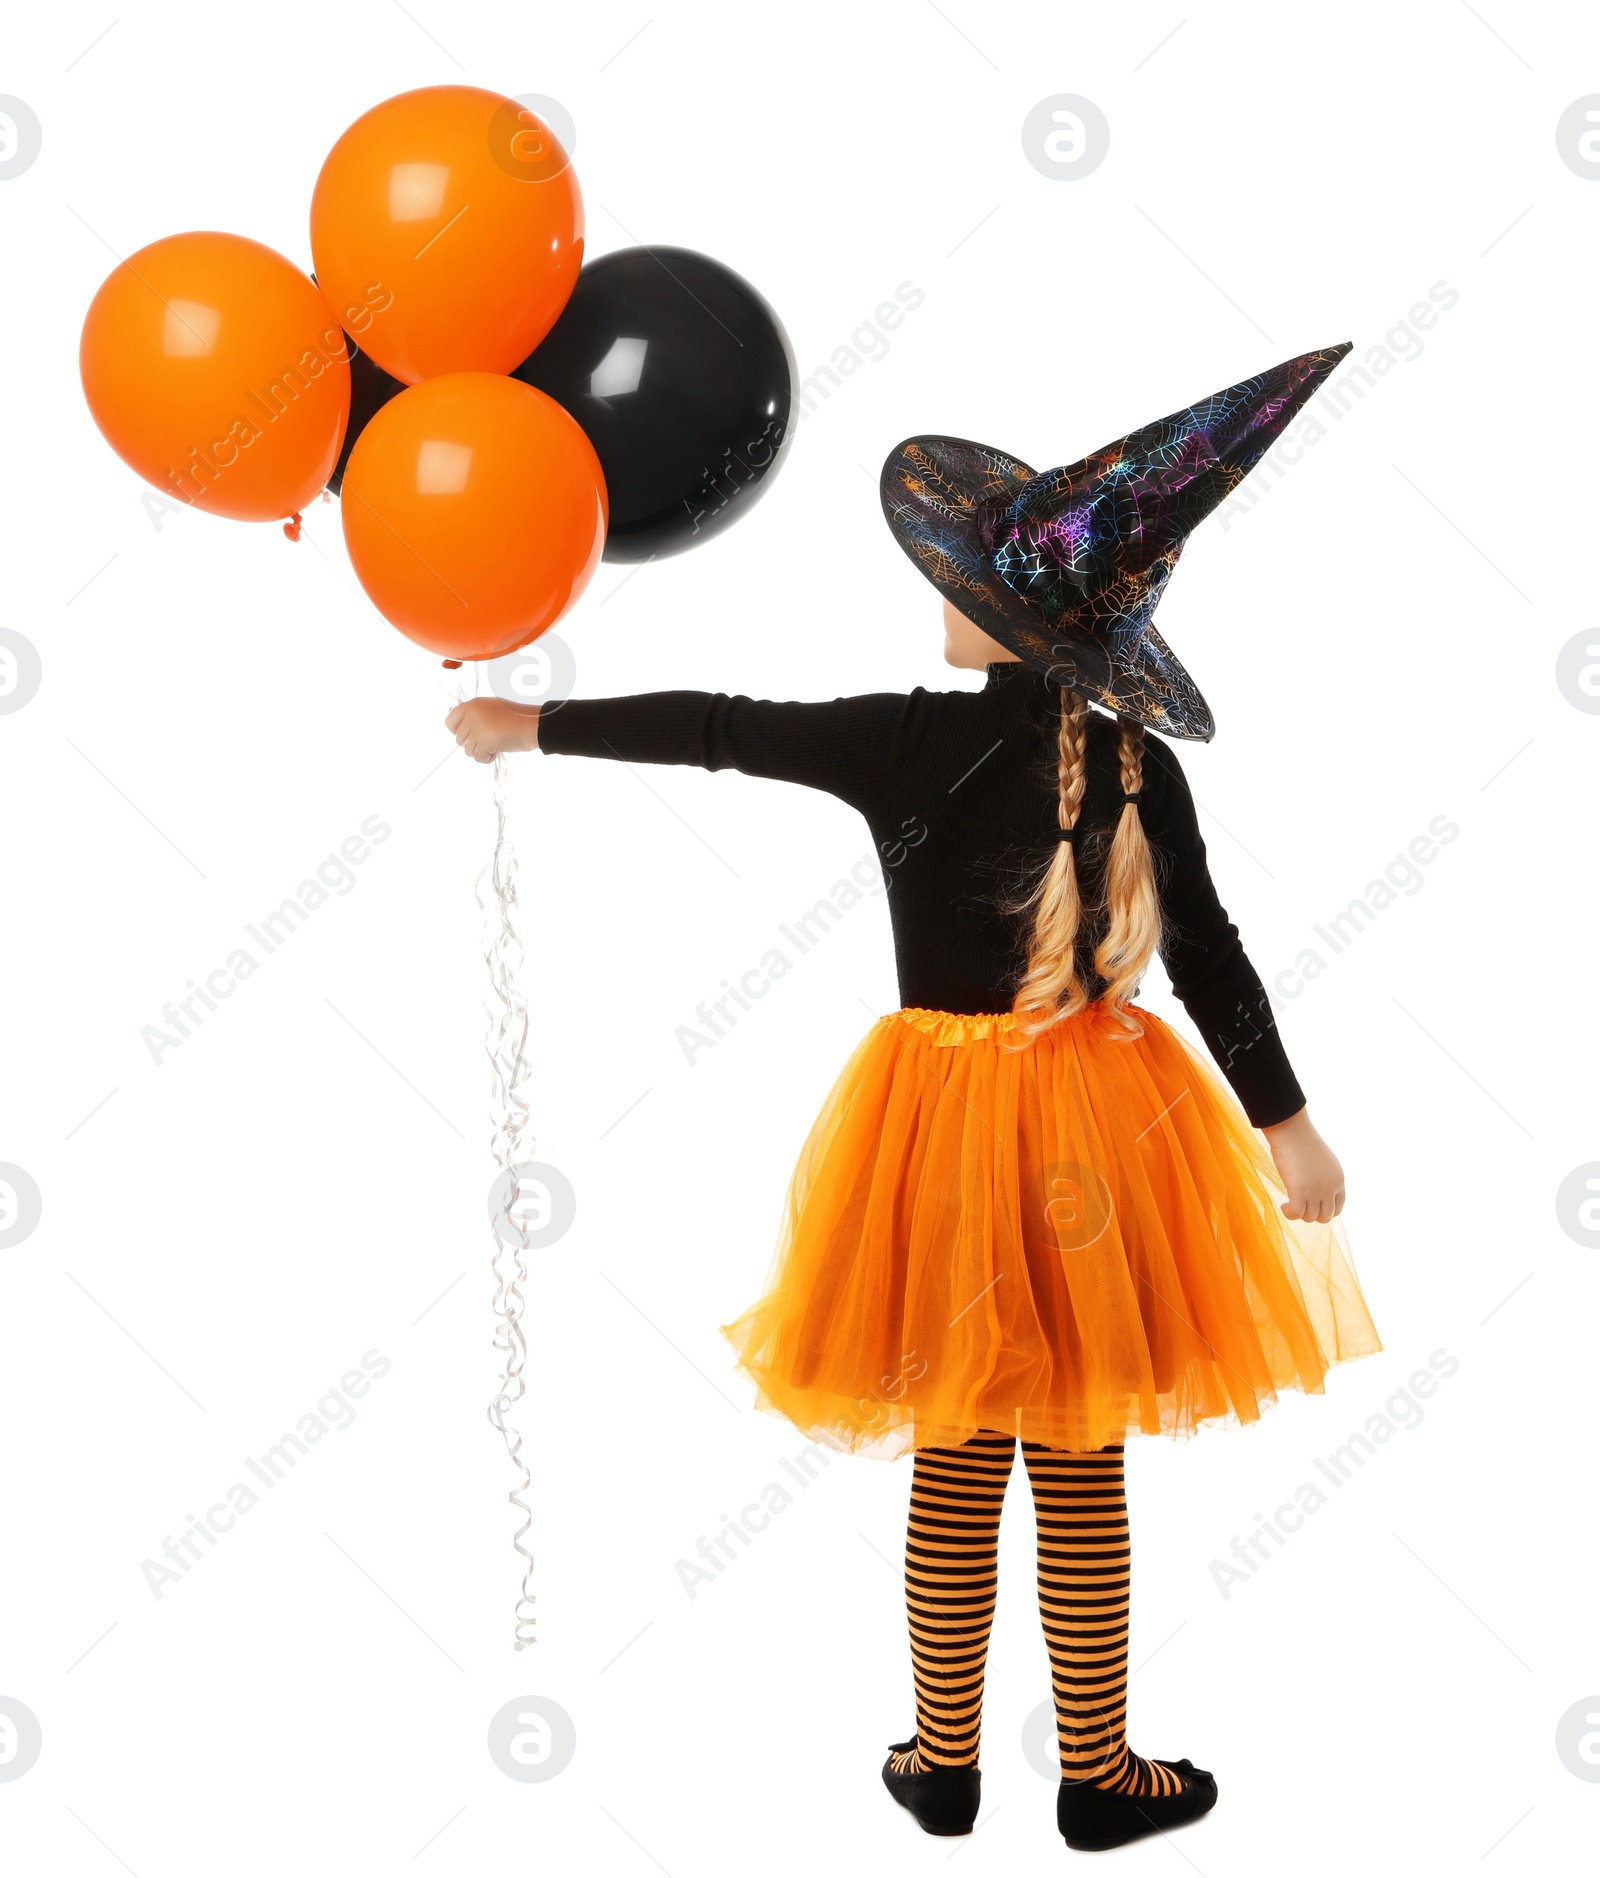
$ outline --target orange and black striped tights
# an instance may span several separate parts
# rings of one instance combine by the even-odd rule
[[[1122,1447],[1072,1454],[1025,1441],[1021,1445],[1036,1509],[1040,1612],[1051,1664],[1062,1777],[1137,1796],[1178,1792],[1182,1782],[1170,1770],[1130,1752],[1125,1733],[1129,1624],[1130,1552]],[[1008,1434],[982,1433],[959,1447],[921,1449],[915,1456],[906,1552],[906,1581],[917,1711],[916,1745],[894,1763],[898,1772],[977,1762],[985,1664],[996,1599],[999,1521],[1017,1442]]]

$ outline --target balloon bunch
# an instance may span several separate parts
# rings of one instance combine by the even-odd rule
[[[301,510],[326,486],[338,493],[350,563],[375,606],[400,632],[451,662],[493,659],[536,639],[577,600],[601,558],[635,562],[677,552],[716,536],[765,490],[793,428],[797,378],[791,346],[771,308],[747,282],[712,259],[676,248],[620,250],[584,266],[584,208],[571,161],[547,123],[511,97],[454,84],[403,93],[369,110],[341,135],[321,168],[310,207],[311,279],[274,251],[235,234],[191,233],[161,239],[121,262],[97,292],[84,323],[79,366],[91,414],[122,459],[170,497],[236,520],[282,519],[295,539]]]
[[[467,86],[438,86],[394,96],[356,120],[328,153],[312,195],[310,279],[274,250],[230,233],[186,233],[155,242],[120,264],[98,290],[84,322],[79,365],[90,412],[118,455],[168,496],[241,521],[282,519],[297,540],[301,511],[326,487],[338,494],[350,562],[384,618],[449,664],[495,659],[536,639],[578,599],[601,557],[638,562],[677,552],[718,535],[766,489],[793,428],[797,380],[792,349],[771,307],[732,270],[688,250],[631,248],[584,265],[584,209],[570,158],[546,123],[514,99]],[[515,862],[508,843],[502,760],[495,761],[496,848],[479,884],[491,994],[488,1045],[496,1161],[495,1343],[506,1359],[489,1415],[517,1472],[515,1548],[525,1563],[515,1617],[516,1648],[533,1642],[528,1468],[509,1412],[525,1392],[521,1289],[529,1240],[518,1202],[527,1152],[528,1006],[517,985]]]

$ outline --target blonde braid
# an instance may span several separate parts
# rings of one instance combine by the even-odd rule
[[[1141,1026],[1123,1007],[1137,986],[1160,939],[1161,917],[1151,854],[1137,803],[1123,802],[1106,867],[1107,932],[1095,952],[1095,970],[1106,986],[1101,996],[1107,1006],[1131,1032],[1138,1034]],[[1125,716],[1119,719],[1119,766],[1124,795],[1138,795],[1142,789],[1143,726]]]
[[[1030,1038],[1084,1008],[1089,999],[1076,970],[1076,939],[1082,911],[1073,842],[1062,840],[1032,894],[1018,910],[1036,913],[1026,970],[1014,999],[1013,1011],[1033,1020],[1019,1026]],[[1076,828],[1086,785],[1088,702],[1082,693],[1062,690],[1058,736],[1058,823],[1062,830]]]

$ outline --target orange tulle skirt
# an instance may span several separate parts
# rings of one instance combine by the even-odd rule
[[[725,1331],[764,1408],[785,1416],[815,1441],[881,1456],[958,1443],[985,1429],[1079,1452],[1121,1441],[1132,1431],[1185,1433],[1212,1419],[1251,1421],[1286,1387],[1319,1393],[1330,1365],[1381,1348],[1353,1270],[1343,1227],[1286,1221],[1278,1207],[1285,1194],[1265,1143],[1213,1070],[1160,1018],[1135,1008],[1142,1035],[1132,1036],[1102,1007],[1095,1005],[1027,1042],[1016,1017],[903,1009],[878,1020],[849,1059],[808,1135],[789,1189],[778,1251],[766,1294]]]

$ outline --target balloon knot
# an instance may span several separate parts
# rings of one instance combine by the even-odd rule
[[[446,659],[441,662],[445,669],[453,670],[460,669],[462,661],[451,659]]]
[[[322,493],[321,500],[325,505],[332,500],[330,491],[325,488]]]
[[[292,542],[297,542],[301,539],[302,517],[297,511],[291,519],[283,523],[283,532],[286,538]]]

